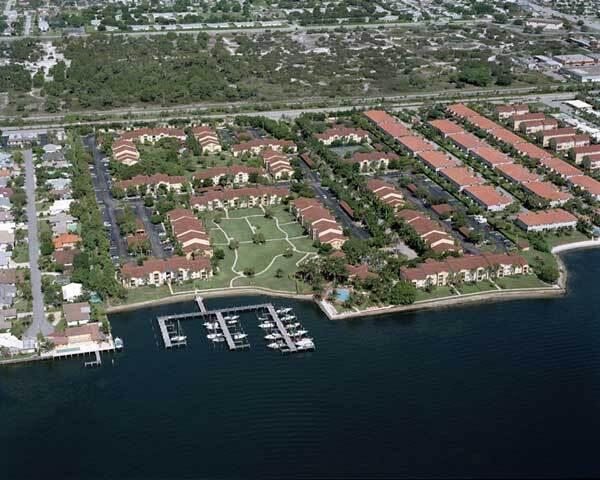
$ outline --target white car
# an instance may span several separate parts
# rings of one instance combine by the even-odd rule
[[[475,215],[473,218],[477,223],[482,224],[487,224],[487,220],[484,216],[480,215]]]

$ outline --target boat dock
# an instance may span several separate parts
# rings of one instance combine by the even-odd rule
[[[160,332],[165,348],[169,349],[174,347],[187,345],[187,339],[175,342],[172,335],[174,334],[173,326],[177,321],[178,327],[177,332],[181,329],[179,322],[186,320],[201,319],[217,322],[222,335],[221,341],[225,340],[230,351],[250,348],[247,338],[240,326],[234,322],[232,326],[228,324],[228,317],[242,313],[255,312],[268,313],[275,325],[285,345],[280,351],[287,353],[306,351],[306,348],[298,347],[273,304],[267,303],[208,310],[205,306],[202,298],[197,294],[195,301],[198,307],[198,311],[194,312],[161,316],[157,318]],[[185,339],[178,332],[176,336]]]
[[[101,356],[99,350],[94,351],[95,359],[95,360],[85,362],[84,365],[86,367],[96,367],[101,365],[102,363]]]
[[[291,353],[296,352],[298,349],[295,343],[291,338],[287,329],[286,329],[273,305],[268,303],[267,308],[269,314],[275,323],[280,334],[285,342],[287,347],[287,351]]]

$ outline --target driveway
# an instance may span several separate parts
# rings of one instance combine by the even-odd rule
[[[135,210],[136,216],[138,218],[143,222],[144,228],[149,238],[152,255],[157,258],[164,258],[166,255],[160,238],[157,230],[154,224],[152,224],[148,215],[148,210],[144,205],[142,200],[137,199],[129,201]]]
[[[28,240],[31,288],[33,300],[33,321],[25,333],[25,337],[34,338],[40,333],[46,336],[54,331],[53,326],[45,318],[44,304],[41,283],[41,275],[38,264],[39,256],[39,244],[37,214],[35,200],[35,168],[33,162],[32,150],[23,151],[25,163],[25,188],[27,199],[28,235]]]

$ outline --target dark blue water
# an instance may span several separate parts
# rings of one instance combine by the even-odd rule
[[[267,349],[252,315],[244,319],[253,347],[247,352],[231,352],[210,346],[198,324],[184,324],[191,343],[188,349],[167,352],[158,346],[152,323],[157,314],[194,310],[193,304],[173,305],[113,316],[114,331],[126,340],[126,351],[115,356],[114,367],[107,355],[102,369],[83,369],[81,359],[0,369],[0,478],[140,478],[335,477],[448,476],[452,477],[593,476],[600,474],[600,305],[598,281],[600,251],[565,255],[570,272],[570,293],[566,298],[499,303],[456,309],[338,322],[328,322],[312,303],[275,300],[278,304],[291,304],[316,339],[317,352],[300,356],[283,356]],[[208,307],[231,304],[231,299],[208,300]],[[257,297],[237,299],[236,303],[255,301]]]

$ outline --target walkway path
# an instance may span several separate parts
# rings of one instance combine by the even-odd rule
[[[41,275],[38,264],[39,254],[38,222],[35,199],[35,168],[33,162],[33,157],[31,149],[23,152],[25,163],[25,187],[27,199],[28,237],[31,288],[33,300],[33,321],[25,333],[25,337],[34,338],[40,333],[47,335],[53,332],[53,328],[51,324],[46,321],[44,309],[44,305],[41,284]]]

